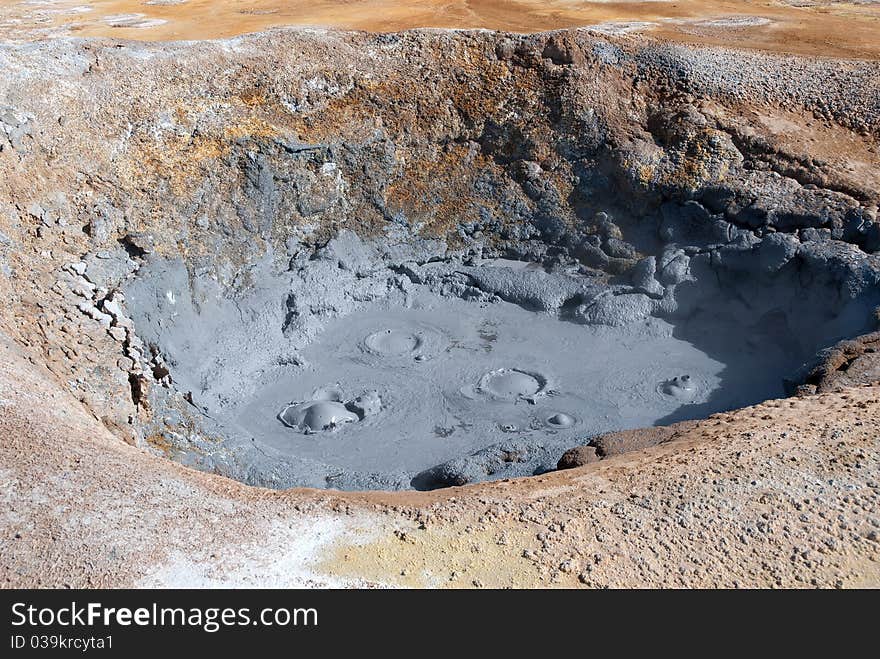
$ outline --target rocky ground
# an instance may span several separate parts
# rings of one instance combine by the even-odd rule
[[[599,268],[628,273],[644,226],[662,225],[664,209],[698,208],[699,218],[726,223],[762,242],[797,245],[783,257],[818,263],[861,294],[876,285],[880,188],[880,76],[875,61],[780,57],[578,32],[523,36],[482,32],[414,32],[398,35],[280,31],[224,41],[172,45],[66,39],[0,45],[0,291],[4,296],[0,431],[4,585],[309,585],[872,586],[878,584],[878,407],[876,335],[840,345],[804,376],[797,396],[666,430],[604,438],[554,473],[530,479],[418,494],[268,491],[188,469],[166,459],[168,436],[184,431],[156,417],[155,393],[172,385],[166,364],[134,331],[119,288],[152,254],[172,255],[229,290],[252,286],[253,263],[272,253],[282,262],[346,227],[369,238],[395,226],[458,250],[535,241],[574,248],[612,215],[626,240],[585,251]],[[169,434],[146,434],[158,422]]]

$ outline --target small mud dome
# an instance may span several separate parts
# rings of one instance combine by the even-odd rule
[[[154,390],[157,426],[151,429],[169,439],[176,459],[253,483],[275,487],[308,486],[347,489],[428,489],[498,478],[531,475],[551,470],[565,451],[603,432],[667,424],[786,395],[786,381],[811,362],[819,349],[868,328],[877,289],[864,293],[857,268],[835,271],[826,257],[810,262],[810,247],[776,234],[736,247],[685,250],[673,245],[637,262],[625,275],[612,275],[568,255],[542,262],[446,254],[433,242],[364,241],[345,231],[318,250],[294,248],[286,270],[271,256],[223,287],[214,276],[187,270],[179,260],[151,259],[127,286],[126,298],[140,336],[146,341],[165,386]]]

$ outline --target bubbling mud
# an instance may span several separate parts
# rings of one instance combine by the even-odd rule
[[[556,413],[546,419],[547,425],[554,428],[569,428],[576,424],[576,419],[571,415],[564,413]]]
[[[657,388],[660,393],[671,398],[676,399],[685,403],[692,401],[696,396],[698,392],[698,385],[690,375],[684,375],[676,376],[661,383]]]
[[[334,401],[310,401],[303,403],[289,404],[279,415],[279,419],[288,427],[308,433],[337,428],[346,423],[358,421],[359,417],[347,409],[345,405]]]
[[[335,430],[345,424],[355,422],[380,413],[382,409],[382,400],[377,391],[368,391],[347,403],[341,401],[342,391],[338,385],[316,389],[312,401],[291,403],[285,406],[278,415],[278,419],[287,427],[308,434],[322,431]]]
[[[503,368],[484,374],[480,381],[476,391],[500,400],[523,400],[534,403],[535,399],[544,392],[546,381],[544,377],[537,374],[531,374],[515,368]]]
[[[387,329],[370,334],[365,338],[364,343],[367,350],[379,355],[396,356],[407,355],[416,352],[422,342],[418,335],[404,331],[392,329]]]
[[[382,244],[368,244],[345,232],[312,255],[304,251],[280,272],[268,260],[253,269],[248,277],[260,285],[232,295],[210,279],[194,277],[181,263],[155,259],[143,266],[126,291],[137,329],[155,352],[158,370],[170,373],[170,385],[153,389],[154,405],[164,426],[183,418],[191,431],[173,435],[185,462],[269,487],[311,486],[344,489],[426,489],[547,472],[567,449],[610,431],[669,424],[786,395],[786,382],[822,348],[861,329],[877,297],[877,286],[806,275],[808,261],[783,269],[766,265],[786,238],[768,237],[770,247],[724,252],[722,259],[676,249],[643,260],[623,279],[567,262],[553,266],[515,259],[439,259],[422,262],[381,256]],[[859,276],[868,281],[874,271],[861,270]]]

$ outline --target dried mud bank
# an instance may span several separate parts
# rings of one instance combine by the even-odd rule
[[[569,32],[540,35],[424,31],[382,36],[311,31],[281,31],[220,42],[157,45],[75,40],[3,46],[1,235],[5,330],[120,438],[202,469],[267,487],[430,488],[547,471],[573,446],[586,444],[576,465],[600,456],[607,432],[692,419],[786,394],[821,389],[841,373],[820,350],[876,329],[880,290],[880,165],[880,77],[876,63],[771,57]],[[863,360],[873,345],[867,340],[837,350]]]

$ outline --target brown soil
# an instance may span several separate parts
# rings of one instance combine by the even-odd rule
[[[67,34],[143,40],[183,40],[222,38],[283,26],[307,26],[389,32],[413,28],[484,28],[517,32],[531,32],[598,25],[602,29],[644,31],[669,40],[801,54],[876,59],[880,56],[880,4],[827,2],[795,7],[783,2],[680,0],[641,2],[572,2],[568,0],[463,0],[402,3],[397,0],[247,0],[239,3],[226,0],[189,0],[173,5],[174,0],[106,0],[88,3],[92,10],[83,12],[81,0],[69,0],[45,5],[21,3],[17,0],[0,0],[0,36],[16,40],[31,34]],[[131,27],[130,14],[142,14],[145,26]]]

